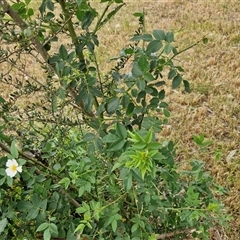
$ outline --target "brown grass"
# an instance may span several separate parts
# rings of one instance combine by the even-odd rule
[[[161,133],[163,138],[173,139],[177,145],[178,159],[183,163],[194,158],[202,160],[206,163],[206,167],[213,175],[216,181],[228,190],[228,195],[219,196],[220,200],[226,205],[228,212],[232,214],[234,218],[229,229],[217,229],[213,231],[214,239],[224,239],[235,240],[240,239],[240,115],[240,60],[239,56],[240,48],[240,4],[236,1],[197,1],[193,3],[186,1],[180,0],[176,1],[127,1],[127,4],[113,20],[103,28],[99,37],[101,44],[98,50],[98,57],[100,61],[102,70],[109,69],[105,60],[119,54],[120,49],[129,43],[129,38],[139,25],[137,19],[132,16],[132,12],[141,12],[144,8],[147,13],[146,22],[146,30],[161,29],[168,31],[173,30],[176,34],[176,42],[180,49],[199,40],[206,34],[210,42],[206,45],[200,44],[184,53],[178,58],[179,64],[185,68],[184,78],[190,81],[192,90],[191,94],[182,94],[182,89],[171,91],[168,97],[171,111],[171,117],[169,123]],[[192,136],[200,133],[212,140],[212,144],[207,151],[201,152],[192,140]],[[27,69],[31,74],[36,75],[36,70]],[[93,6],[100,7],[96,2]],[[215,158],[218,153],[220,158]]]
[[[146,20],[146,28],[147,32],[157,29],[162,29],[166,31],[174,31],[176,35],[176,42],[180,49],[199,40],[206,35],[209,40],[207,45],[200,44],[184,53],[178,59],[185,70],[184,78],[190,81],[192,90],[191,94],[182,94],[181,89],[171,92],[168,101],[170,102],[171,116],[169,123],[162,132],[162,137],[175,140],[178,148],[178,157],[183,163],[191,159],[196,158],[205,162],[207,170],[211,172],[217,182],[228,190],[228,195],[219,197],[234,218],[228,229],[216,229],[212,236],[216,239],[229,239],[233,240],[240,239],[240,112],[240,60],[239,56],[240,46],[240,3],[235,2],[205,1],[197,1],[193,3],[180,1],[133,1],[128,1],[126,6],[118,16],[107,25],[101,33],[100,38],[103,43],[99,50],[100,59],[117,55],[137,26],[137,22],[132,15],[133,12],[141,12],[144,8],[147,13]],[[193,143],[192,136],[201,133],[212,141],[210,148],[204,152],[200,152],[197,146]],[[231,157],[230,153],[235,154]]]

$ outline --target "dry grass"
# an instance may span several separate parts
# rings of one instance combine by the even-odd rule
[[[220,196],[220,198],[234,218],[229,229],[220,229],[213,231],[213,239],[229,239],[233,240],[240,239],[240,60],[239,56],[240,46],[240,3],[235,2],[205,1],[196,1],[196,3],[189,3],[189,1],[155,1],[147,2],[142,1],[134,2],[128,1],[127,5],[118,17],[106,26],[100,37],[103,45],[99,50],[99,56],[109,57],[117,55],[137,26],[137,21],[132,16],[132,12],[138,12],[144,9],[147,13],[146,22],[146,30],[161,29],[168,31],[173,30],[176,34],[176,41],[180,49],[199,40],[206,35],[209,40],[207,45],[200,44],[184,53],[179,58],[180,64],[185,70],[184,78],[190,81],[192,90],[191,94],[182,94],[181,89],[170,93],[169,99],[171,111],[171,118],[169,124],[162,132],[162,136],[169,139],[174,139],[178,147],[178,159],[183,163],[190,159],[197,158],[204,161],[207,169],[212,173],[216,181],[229,191],[228,195]],[[212,144],[206,152],[199,152],[197,147],[192,140],[192,136],[201,134],[212,140]]]
[[[169,139],[174,139],[178,147],[178,159],[183,163],[190,159],[197,158],[206,162],[206,167],[213,175],[216,181],[230,191],[227,195],[219,197],[234,218],[229,229],[218,229],[213,231],[214,239],[224,239],[235,240],[240,239],[240,116],[240,60],[239,56],[240,48],[240,4],[236,1],[197,1],[193,3],[177,0],[179,1],[127,1],[127,4],[118,16],[105,26],[99,37],[102,44],[98,50],[98,56],[101,63],[101,70],[107,70],[105,60],[117,55],[123,46],[129,42],[129,38],[136,29],[138,25],[137,19],[132,16],[132,12],[140,12],[144,8],[147,13],[146,22],[146,30],[161,29],[166,31],[173,30],[176,34],[177,45],[181,48],[197,41],[206,34],[209,40],[208,45],[199,45],[181,55],[178,60],[185,70],[184,78],[190,81],[192,90],[191,94],[182,94],[181,89],[170,92],[168,99],[171,111],[171,118],[168,126],[162,131],[162,137]],[[192,140],[192,136],[202,133],[208,138],[212,140],[212,144],[208,150],[200,153]],[[218,153],[219,158],[215,158]],[[37,73],[29,72],[34,75]],[[97,3],[93,4],[98,7]]]

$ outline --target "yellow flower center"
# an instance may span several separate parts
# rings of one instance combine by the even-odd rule
[[[17,171],[17,166],[16,165],[12,165],[10,169],[13,171]]]

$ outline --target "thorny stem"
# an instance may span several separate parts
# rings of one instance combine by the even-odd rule
[[[77,35],[74,28],[72,20],[72,16],[69,12],[66,7],[65,0],[59,0],[59,2],[61,6],[63,13],[65,17],[65,21],[67,21],[68,25],[68,29],[73,43],[75,47],[76,50],[79,44]],[[84,63],[85,65],[85,59],[83,53],[83,51],[80,51],[78,56],[79,60],[80,63]],[[94,98],[94,104],[96,109],[96,111],[99,105],[97,98]],[[91,112],[87,114],[91,117],[94,117],[95,115],[94,116],[93,112]],[[81,104],[83,108],[85,108],[84,107],[81,101]]]

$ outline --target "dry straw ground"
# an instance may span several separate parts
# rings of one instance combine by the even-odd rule
[[[171,111],[171,120],[160,135],[164,138],[174,139],[178,150],[178,161],[184,164],[190,159],[200,159],[206,163],[206,169],[211,172],[217,182],[228,190],[228,195],[218,196],[225,205],[234,218],[229,229],[214,229],[212,239],[228,239],[235,240],[240,239],[240,56],[240,2],[214,1],[198,1],[190,3],[189,1],[127,1],[126,6],[116,18],[109,23],[101,33],[100,37],[102,44],[99,50],[99,59],[105,60],[118,54],[122,47],[126,45],[131,35],[137,27],[137,20],[132,16],[132,12],[140,12],[144,9],[147,13],[146,20],[146,31],[148,32],[154,29],[162,29],[166,31],[174,31],[176,35],[176,44],[181,49],[197,41],[206,35],[209,41],[207,45],[200,44],[189,50],[179,57],[179,65],[183,66],[185,70],[184,78],[190,81],[192,90],[191,94],[182,94],[181,89],[170,92],[168,99]],[[204,152],[198,152],[199,148],[193,143],[192,136],[202,133],[213,142]],[[106,65],[102,65],[103,70]]]
[[[228,195],[219,197],[234,217],[229,230],[215,230],[214,239],[229,239],[233,240],[240,239],[240,56],[240,2],[219,1],[180,1],[151,1],[147,2],[128,3],[124,13],[108,27],[110,32],[117,31],[119,35],[117,39],[111,39],[111,34],[105,35],[108,46],[115,40],[117,46],[125,41],[127,35],[134,24],[128,16],[133,10],[140,11],[144,8],[148,14],[146,19],[148,32],[154,29],[172,30],[177,33],[176,40],[180,48],[196,41],[203,36],[207,34],[209,41],[207,45],[199,45],[179,56],[180,64],[185,70],[185,78],[190,81],[192,89],[190,94],[182,94],[180,89],[171,93],[169,98],[171,111],[171,120],[162,133],[163,137],[174,139],[178,147],[178,160],[183,163],[189,159],[196,158],[204,160],[206,167],[213,175],[216,181],[229,190]],[[212,143],[208,150],[199,153],[192,140],[192,135],[204,134],[206,138],[212,139]]]
[[[191,94],[183,94],[181,88],[174,91],[169,91],[168,102],[170,103],[171,119],[161,134],[161,138],[173,139],[177,145],[178,161],[184,164],[192,158],[203,160],[206,164],[206,169],[212,173],[216,181],[228,190],[228,195],[218,196],[225,205],[234,218],[229,229],[214,229],[212,238],[217,240],[224,239],[236,240],[240,239],[240,56],[240,2],[236,1],[163,1],[134,1],[129,1],[119,14],[109,24],[105,26],[99,37],[101,42],[98,52],[102,70],[106,70],[107,66],[104,62],[108,59],[118,54],[121,49],[129,42],[129,38],[138,26],[138,20],[132,16],[132,12],[141,12],[144,8],[147,13],[146,20],[146,32],[154,29],[173,30],[176,34],[176,44],[181,48],[197,41],[206,35],[209,40],[207,45],[200,44],[189,50],[179,57],[179,65],[184,67],[185,71],[184,78],[190,81],[192,90]],[[200,153],[198,147],[192,142],[192,136],[202,133],[213,142],[207,150]],[[37,69],[31,68],[31,74],[36,75]],[[99,4],[95,0],[94,7],[99,8]]]

